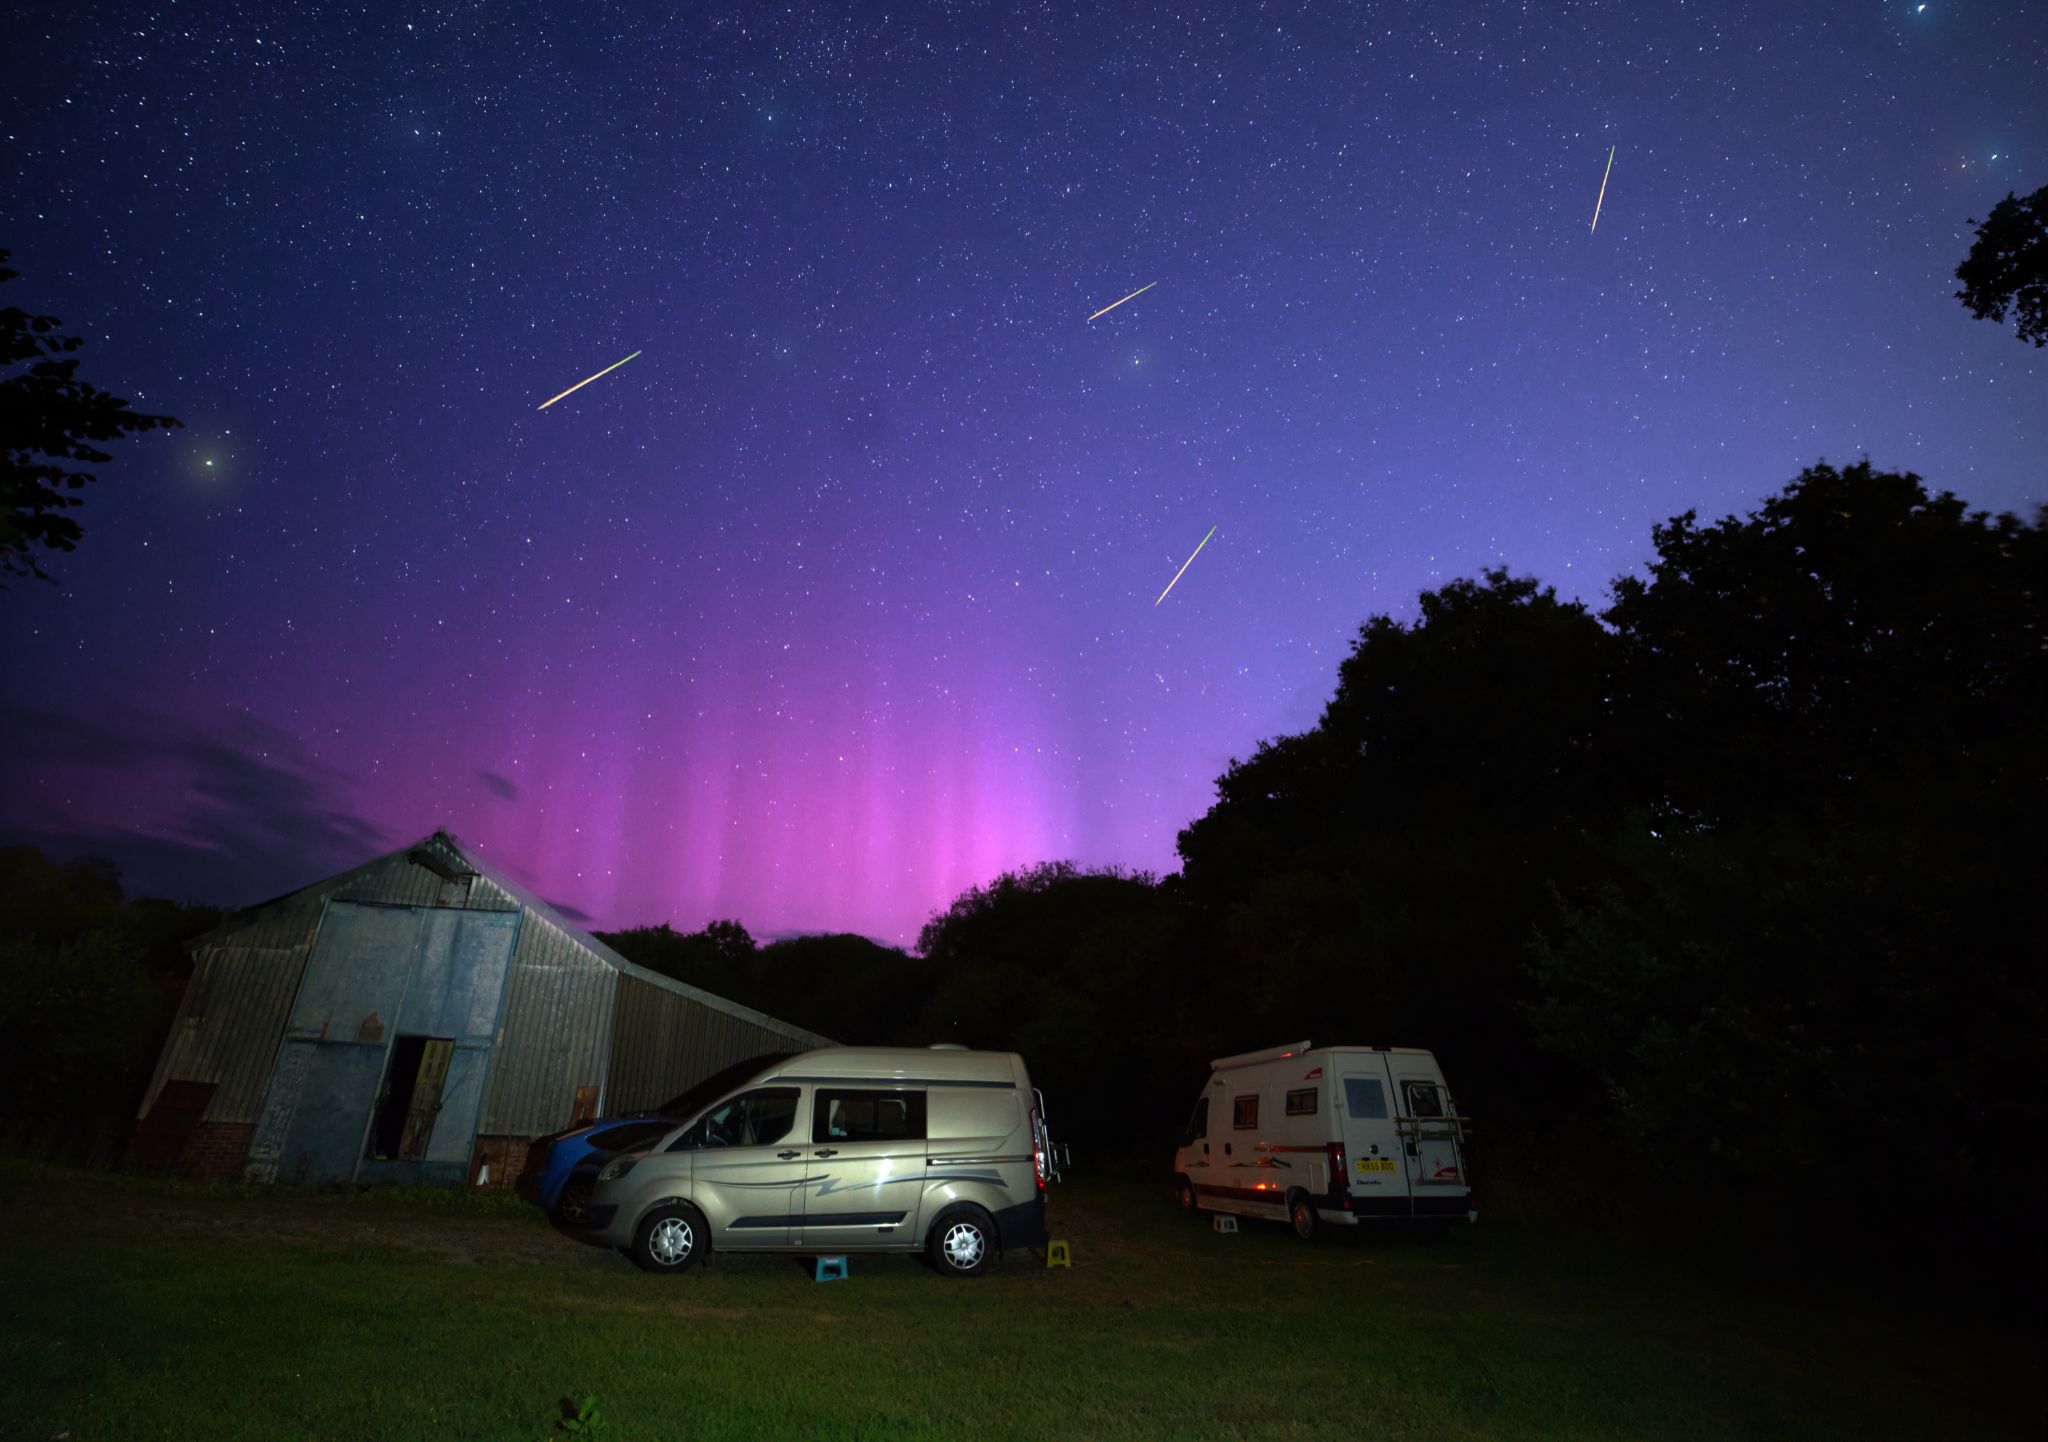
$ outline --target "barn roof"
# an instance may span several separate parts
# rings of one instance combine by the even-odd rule
[[[375,894],[362,894],[364,883],[390,876],[392,862],[401,856],[448,882],[478,877],[488,884],[485,906],[471,909],[526,910],[539,915],[578,946],[596,956],[614,970],[737,1019],[790,1035],[815,1047],[835,1045],[832,1040],[632,962],[562,914],[554,906],[510,878],[443,827],[418,842],[381,855],[357,867],[232,913],[219,926],[187,943],[188,952],[216,944],[258,920],[263,913],[319,906],[329,896],[404,904],[434,904],[428,896],[384,895],[387,885],[375,885]]]

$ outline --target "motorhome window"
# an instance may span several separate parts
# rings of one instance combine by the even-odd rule
[[[813,1097],[814,1142],[846,1141],[919,1140],[926,1137],[926,1093],[917,1091],[819,1089]]]
[[[1209,1098],[1205,1095],[1198,1099],[1191,1113],[1181,1141],[1182,1146],[1190,1145],[1205,1138],[1208,1130]]]
[[[1313,1115],[1317,1113],[1317,1092],[1313,1089],[1289,1090],[1286,1094],[1286,1114],[1290,1116]]]
[[[1255,1129],[1258,1125],[1259,1096],[1255,1095],[1235,1097],[1233,1125],[1234,1129]]]
[[[1440,1118],[1445,1115],[1438,1088],[1434,1084],[1426,1082],[1409,1081],[1404,1084],[1407,1097],[1409,1114],[1418,1118]]]
[[[1344,1080],[1346,1110],[1353,1119],[1388,1119],[1388,1114],[1385,1093],[1381,1082],[1374,1078],[1347,1076]]]

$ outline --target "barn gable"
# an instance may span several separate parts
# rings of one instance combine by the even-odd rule
[[[194,971],[139,1113],[138,1150],[196,1174],[289,1180],[457,1182],[477,1176],[479,1159],[492,1161],[491,1181],[511,1182],[532,1140],[595,1116],[650,1108],[717,1072],[755,1056],[829,1045],[828,1039],[637,966],[582,931],[444,831],[359,867],[237,914],[192,944]]]

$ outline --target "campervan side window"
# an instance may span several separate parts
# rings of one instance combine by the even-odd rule
[[[1353,1119],[1387,1119],[1389,1115],[1383,1085],[1378,1079],[1347,1075],[1344,1079],[1346,1110]]]
[[[1286,1094],[1286,1112],[1287,1116],[1314,1115],[1317,1111],[1317,1092],[1313,1089],[1290,1090]]]
[[[1234,1129],[1255,1129],[1258,1125],[1259,1096],[1255,1095],[1234,1098],[1234,1114],[1233,1125]]]
[[[823,1089],[816,1091],[813,1110],[815,1142],[921,1139],[926,1136],[926,1093],[919,1091],[896,1092]]]
[[[766,1087],[737,1096],[708,1114],[670,1145],[669,1151],[772,1145],[782,1140],[792,1129],[799,1096],[798,1087]]]
[[[1209,1098],[1205,1095],[1198,1098],[1189,1118],[1180,1144],[1184,1146],[1190,1145],[1205,1138],[1208,1130]]]

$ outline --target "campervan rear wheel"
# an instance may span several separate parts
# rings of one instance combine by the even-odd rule
[[[996,1243],[996,1233],[991,1219],[985,1211],[972,1205],[959,1205],[941,1214],[933,1224],[928,1237],[927,1248],[930,1264],[943,1276],[965,1278],[979,1275],[987,1269]]]
[[[1175,1181],[1175,1193],[1178,1209],[1183,1213],[1191,1216],[1198,1215],[1199,1211],[1197,1195],[1189,1178],[1180,1175]]]
[[[1296,1236],[1303,1241],[1316,1241],[1320,1228],[1319,1217],[1309,1197],[1302,1193],[1296,1193],[1290,1201],[1289,1212],[1291,1225]]]

